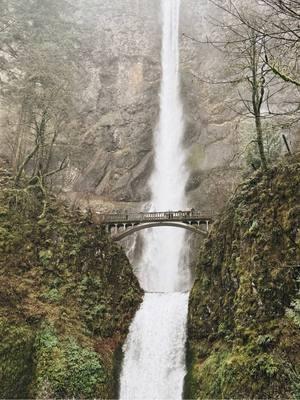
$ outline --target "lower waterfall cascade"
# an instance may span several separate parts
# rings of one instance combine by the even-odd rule
[[[142,258],[136,267],[140,285],[145,291],[144,300],[131,325],[124,349],[124,358],[121,375],[120,390],[120,398],[124,400],[178,399],[182,397],[184,379],[186,371],[185,360],[186,326],[191,279],[184,249],[185,233],[180,229],[162,227],[147,231],[143,234],[144,244]],[[186,208],[185,188],[187,180],[187,172],[185,168],[185,154],[182,144],[184,129],[183,108],[180,97],[179,54],[179,30],[180,0],[161,0],[161,6],[163,19],[162,62],[162,75],[160,99],[160,117],[154,140],[155,159],[154,170],[149,182],[152,194],[151,211],[157,211],[171,209],[182,209]]]

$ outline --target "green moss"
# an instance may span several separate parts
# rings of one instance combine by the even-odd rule
[[[63,295],[62,294],[59,290],[55,288],[52,288],[48,290],[41,294],[41,297],[42,299],[52,303],[58,303],[63,299]]]
[[[59,338],[53,328],[49,326],[45,326],[37,335],[35,343],[35,365],[34,396],[38,398],[69,398],[73,397],[78,398],[87,398],[101,396],[103,395],[103,387],[108,379],[99,355],[93,350],[80,346],[74,338]]]
[[[196,363],[192,363],[187,377],[188,385],[185,398],[197,398],[202,399],[213,398],[217,399],[238,398],[274,398],[280,398],[282,392],[282,388],[289,380],[287,371],[285,370],[281,361],[272,355],[267,353],[262,353],[254,354],[247,345],[231,350],[219,348],[215,349],[207,358],[201,359]]]
[[[4,318],[0,318],[0,371],[1,393],[1,398],[28,398],[28,385],[31,379],[32,371],[32,353],[34,337],[33,331],[29,326],[22,323],[11,322]]]
[[[19,328],[22,339],[16,340],[15,355],[11,355],[14,351],[14,345],[7,344],[7,355],[2,357],[3,362],[0,381],[9,397],[19,396],[26,397],[30,387],[30,395],[42,398],[56,397],[63,398],[77,397],[82,398],[113,398],[118,380],[114,372],[115,351],[124,341],[132,318],[141,301],[142,292],[122,249],[115,245],[101,228],[93,223],[90,215],[84,215],[70,210],[53,196],[48,195],[46,211],[41,219],[43,205],[35,192],[30,189],[24,180],[17,189],[11,179],[1,186],[1,167],[0,170],[0,203],[4,210],[0,216],[0,315],[10,316],[6,320],[9,344],[16,335]]]
[[[300,167],[299,156],[295,156],[268,171],[267,175],[257,173],[242,185],[231,200],[214,226],[201,250],[196,273],[197,278],[190,297],[188,329],[188,346],[189,350],[188,367],[185,388],[187,398],[279,398],[295,396],[299,379],[300,359],[299,343],[300,333],[297,325],[298,311],[298,283],[300,256],[299,237]],[[206,352],[202,351],[204,345]]]

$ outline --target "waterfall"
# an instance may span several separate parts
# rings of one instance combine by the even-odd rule
[[[181,229],[161,227],[144,232],[144,248],[142,258],[137,268],[137,274],[141,285],[146,292],[144,300],[133,321],[124,348],[125,356],[121,376],[120,398],[125,400],[178,399],[182,397],[183,384],[185,373],[185,358],[186,324],[190,283],[190,275],[185,260],[184,244],[185,234]],[[152,195],[152,204],[151,209],[155,211],[180,210],[186,208],[185,189],[187,174],[185,167],[185,156],[182,144],[184,130],[183,109],[180,97],[179,58],[179,20],[180,0],[161,0],[163,21],[162,66],[162,77],[160,99],[160,117],[158,127],[155,133],[155,161],[154,170],[150,180]]]

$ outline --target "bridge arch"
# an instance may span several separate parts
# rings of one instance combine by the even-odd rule
[[[146,229],[158,227],[171,227],[180,228],[191,231],[191,232],[202,235],[206,236],[208,232],[192,225],[181,222],[172,221],[168,222],[163,221],[165,222],[152,222],[142,223],[138,225],[130,226],[124,231],[118,233],[113,235],[112,237],[114,241],[119,241],[139,231]]]

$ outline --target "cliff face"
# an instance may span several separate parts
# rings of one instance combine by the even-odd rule
[[[150,195],[147,183],[153,164],[153,133],[156,128],[159,111],[159,92],[161,73],[160,59],[161,45],[161,8],[159,0],[151,2],[141,0],[107,1],[97,2],[90,0],[77,3],[78,10],[77,17],[81,25],[90,32],[86,41],[88,58],[84,64],[88,83],[84,88],[80,84],[79,89],[82,93],[81,99],[78,135],[73,136],[70,174],[73,178],[68,188],[69,195],[79,199],[87,192],[95,200],[95,204],[102,208],[101,201],[109,199],[114,202],[132,202],[132,207],[139,207],[136,203],[149,201]],[[220,67],[224,61],[219,53],[206,46],[202,46],[184,36],[184,33],[202,41],[211,30],[207,20],[213,9],[207,1],[183,0],[181,4],[180,43],[182,86],[182,95],[185,111],[186,132],[184,145],[187,153],[187,163],[191,174],[187,187],[191,204],[208,208],[219,208],[232,189],[232,183],[236,179],[238,164],[228,164],[238,147],[235,129],[239,119],[231,112],[224,108],[224,104],[231,95],[231,90],[205,84],[194,75],[204,78],[206,73]],[[219,203],[213,201],[218,193]]]
[[[82,60],[86,73],[86,86],[79,85],[79,89],[82,93],[79,116],[79,130],[73,141],[74,152],[71,156],[71,164],[74,178],[69,189],[74,192],[85,192],[115,201],[132,201],[137,202],[149,198],[146,183],[152,167],[152,134],[157,121],[158,112],[160,72],[160,36],[159,15],[159,1],[150,2],[133,0],[119,1],[89,1],[77,2],[77,19],[85,31],[84,46],[87,50],[86,57]]]
[[[150,195],[147,183],[153,164],[153,133],[156,128],[159,112],[159,92],[161,73],[160,59],[161,45],[161,18],[160,1],[132,0],[121,1],[113,0],[72,0],[73,11],[61,16],[61,33],[63,44],[69,31],[76,30],[72,59],[60,48],[59,58],[67,57],[70,70],[64,71],[67,76],[71,75],[71,65],[75,65],[77,71],[72,80],[72,91],[67,120],[57,139],[52,160],[55,168],[65,156],[69,162],[60,184],[67,195],[74,200],[89,197],[95,207],[105,208],[104,201],[112,201],[106,208],[139,207],[139,203],[149,201]],[[201,40],[212,30],[206,20],[213,10],[207,1],[182,0],[181,11],[180,32],[182,91],[186,123],[185,146],[190,177],[187,188],[191,204],[195,207],[219,208],[232,188],[231,183],[235,180],[238,164],[228,165],[237,147],[236,126],[238,119],[223,106],[232,94],[230,90],[205,84],[194,75],[204,79],[207,71],[213,71],[224,63],[220,54],[183,36],[187,34]],[[5,91],[0,101],[0,117],[3,128],[0,134],[0,154],[10,157],[16,141],[23,141],[24,154],[29,151],[32,132],[20,131],[20,126],[28,126],[22,122],[20,99],[31,97],[27,94],[16,95],[8,108],[6,104]],[[9,93],[17,92],[22,85],[12,81]],[[36,47],[37,55],[56,47],[55,40],[48,49]],[[26,104],[26,112],[30,115],[30,104]],[[43,22],[37,14],[36,24]],[[2,79],[10,80],[10,75],[2,77]],[[219,203],[212,199],[220,198]],[[52,20],[44,23],[53,24]],[[46,42],[52,41],[48,36]],[[28,58],[35,56],[29,53]],[[28,42],[28,52],[31,48]]]
[[[299,374],[300,354],[299,312],[299,303],[294,312],[292,302],[300,298],[297,292],[297,279],[299,279],[300,245],[300,160],[299,155],[273,168],[264,176],[258,173],[242,184],[214,225],[208,239],[201,250],[197,270],[197,279],[191,294],[189,309],[188,334],[188,374],[186,380],[186,398],[291,398],[299,396],[300,378]]]
[[[159,0],[148,2],[144,0],[108,1],[97,2],[91,0],[78,3],[78,19],[84,28],[91,31],[86,45],[89,57],[85,64],[89,84],[82,90],[79,134],[73,143],[72,162],[73,180],[68,190],[78,198],[82,196],[79,192],[89,193],[102,208],[101,200],[111,200],[121,208],[124,202],[126,207],[140,207],[137,203],[147,201],[151,198],[147,184],[153,165],[153,133],[158,122],[159,106],[159,92],[161,73],[161,13]],[[180,38],[180,53],[181,93],[184,106],[185,122],[185,134],[184,145],[190,177],[186,188],[190,205],[199,208],[221,209],[239,178],[246,144],[251,141],[253,132],[252,119],[245,117],[235,88],[231,85],[211,84],[232,79],[232,67],[222,52],[204,42],[211,37],[218,41],[224,40],[224,31],[216,28],[213,22],[214,18],[222,20],[224,14],[207,0],[181,0]],[[300,137],[292,129],[289,140],[293,149]]]
[[[129,324],[141,300],[142,293],[124,252],[111,241],[101,229],[91,223],[89,217],[72,212],[54,198],[48,198],[45,212],[40,192],[37,187],[25,185],[15,188],[8,171],[2,169],[0,173],[0,365],[1,398],[113,398],[117,396],[118,370],[120,363],[120,347],[126,335]]]
[[[153,133],[157,126],[159,111],[159,92],[161,73],[160,59],[161,45],[161,1],[133,0],[71,0],[65,12],[56,0],[56,14],[47,19],[26,5],[16,18],[23,19],[25,10],[29,16],[22,22],[26,33],[23,37],[15,25],[16,32],[7,32],[22,37],[20,45],[26,44],[23,57],[28,69],[22,70],[22,58],[14,65],[14,56],[4,57],[0,50],[0,56],[9,73],[1,71],[0,78],[3,86],[0,102],[0,120],[2,128],[0,135],[0,154],[13,158],[18,147],[27,154],[32,144],[32,132],[26,130],[37,105],[32,99],[42,87],[33,92],[22,92],[23,78],[30,81],[34,61],[38,58],[40,62],[33,68],[50,80],[55,74],[56,90],[61,87],[61,75],[68,77],[70,86],[64,97],[69,96],[61,130],[56,142],[52,159],[55,168],[60,165],[59,161],[67,158],[69,168],[65,170],[59,184],[71,200],[89,200],[97,209],[139,208],[141,203],[151,199],[147,182],[153,166]],[[210,84],[231,79],[233,67],[220,51],[206,43],[208,37],[218,41],[224,40],[224,30],[218,30],[212,22],[214,18],[221,19],[225,16],[208,0],[181,0],[180,38],[180,64],[182,97],[184,105],[186,126],[184,145],[190,177],[186,188],[190,205],[199,208],[221,209],[239,177],[243,151],[252,138],[248,134],[253,132],[252,119],[244,117],[236,88],[231,85]],[[55,99],[54,118],[63,108],[60,99]],[[292,127],[289,141],[299,141],[295,133]],[[56,58],[67,61],[58,66],[52,61]],[[37,35],[45,39],[31,44]],[[17,69],[19,82],[16,77],[11,79]],[[285,93],[278,100],[278,104],[282,103]],[[53,54],[53,49],[58,47],[60,52]],[[27,24],[30,18],[34,19],[34,24]],[[45,69],[43,54],[48,65]],[[58,28],[54,23],[59,19]],[[18,45],[12,40],[11,46]]]

